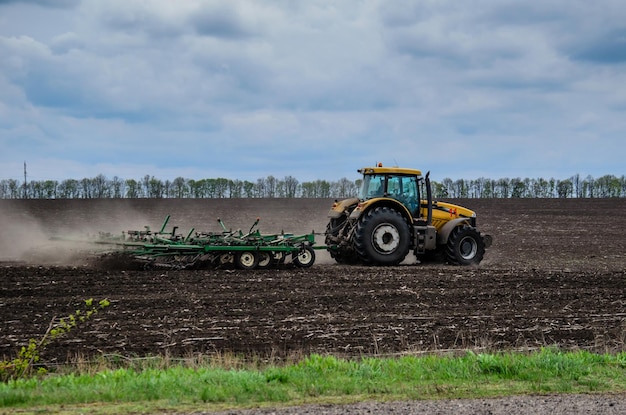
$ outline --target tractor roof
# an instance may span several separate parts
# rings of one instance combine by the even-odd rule
[[[358,172],[365,175],[380,174],[403,175],[410,175],[421,176],[422,174],[420,170],[414,169],[395,167],[384,167],[380,164],[376,167],[367,167],[359,169]]]

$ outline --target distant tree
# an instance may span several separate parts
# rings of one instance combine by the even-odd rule
[[[205,196],[204,192],[205,190],[205,181],[204,179],[198,180],[194,180],[192,179],[188,181],[188,183],[189,188],[191,197],[196,198],[204,198]]]
[[[54,180],[47,180],[43,182],[43,197],[47,199],[54,199],[57,197],[57,193],[58,181]]]
[[[111,194],[113,198],[120,198],[124,197],[125,191],[125,181],[117,176],[114,176],[110,182],[110,186]]]
[[[621,182],[616,176],[612,175],[605,175],[595,180],[595,186],[597,190],[598,196],[602,198],[612,197],[619,197],[621,194]]]
[[[228,183],[228,193],[230,198],[241,198],[243,194],[243,182],[239,180],[229,180]]]
[[[559,198],[570,198],[573,192],[573,187],[572,183],[570,179],[565,179],[567,180],[559,181],[557,183],[557,194]]]
[[[317,180],[313,182],[306,182],[302,183],[302,198],[331,198],[331,191],[330,193],[331,186],[330,182],[323,180]]]
[[[262,198],[266,196],[266,183],[265,179],[261,178],[259,178],[254,186],[253,195],[253,197],[258,198]]]
[[[161,180],[151,176],[148,182],[148,187],[146,191],[146,196],[149,198],[163,198],[165,192],[165,188],[164,184]]]
[[[71,199],[80,197],[79,186],[79,181],[72,179],[66,179],[61,182],[58,187],[58,197],[65,199]]]
[[[345,177],[343,177],[338,181],[332,183],[331,188],[331,197],[336,198],[345,198],[352,197],[356,196],[357,192],[358,192],[355,183],[351,181]]]
[[[270,175],[271,176],[267,176],[264,182],[264,197],[272,198],[276,197],[277,191],[277,180],[274,176]]]
[[[88,199],[93,197],[93,191],[92,180],[88,178],[84,178],[80,180],[80,187],[82,198],[86,198]]]
[[[571,177],[572,187],[572,189],[574,196],[579,198],[582,197],[583,186],[582,185],[579,174],[576,174]]]
[[[468,187],[469,187],[467,183],[464,179],[459,179],[454,182],[454,186],[456,197],[465,198],[469,197],[468,191]]]
[[[4,179],[0,180],[0,198],[3,199],[7,199],[9,198],[8,181]]]
[[[594,178],[590,175],[588,175],[583,181],[582,185],[583,189],[583,193],[584,197],[587,197],[592,198],[596,197],[595,192],[595,183]]]
[[[109,182],[103,174],[98,174],[95,178],[91,179],[92,187],[93,188],[92,195],[95,198],[105,198],[110,197]]]
[[[521,198],[524,196],[525,190],[525,185],[521,178],[514,178],[516,179],[511,179],[511,198]]]
[[[139,182],[133,179],[130,179],[126,180],[126,197],[132,199],[141,197],[141,186]]]
[[[289,198],[293,198],[297,196],[298,191],[299,181],[295,178],[292,176],[286,176],[283,180],[284,185],[285,197]]]
[[[436,181],[431,181],[431,189],[433,198],[447,198],[448,196],[448,191],[446,187],[443,184]],[[423,198],[426,195],[422,195]]]
[[[9,179],[7,184],[9,197],[13,199],[21,197],[20,196],[21,185],[17,180],[13,179]]]
[[[225,178],[217,178],[215,181],[215,197],[220,198],[226,198],[228,193],[229,187],[229,180]]]
[[[480,197],[483,198],[493,198],[494,196],[494,181],[489,179],[485,179],[484,184],[483,191]]]
[[[131,179],[125,180],[115,176],[109,181],[104,175],[100,174],[95,177],[78,180],[68,179],[58,182],[54,180],[31,181],[22,183],[13,179],[0,179],[0,199],[17,198],[130,198],[146,197],[151,198],[235,198],[294,197],[317,198],[345,198],[357,195],[363,179],[350,180],[344,177],[334,182],[319,180],[301,183],[292,176],[286,176],[282,179],[278,179],[271,175],[253,182],[219,178],[208,178],[197,180],[178,177],[172,181],[162,181],[154,176],[147,175],[138,181]],[[564,180],[537,178],[502,178],[495,180],[482,177],[473,180],[444,178],[442,182],[431,181],[434,198],[510,198],[530,197],[535,198],[548,198],[552,197],[567,198],[599,197],[603,198],[626,197],[626,176],[605,175],[595,179],[589,175],[583,181],[578,174]]]
[[[454,189],[453,184],[454,183],[451,178],[446,177],[442,180],[441,185],[441,195],[438,197],[450,197],[452,198],[457,197]]]
[[[301,186],[302,193],[302,197],[305,198],[311,198],[316,197],[315,195],[316,191],[315,184],[314,182],[303,182]]]
[[[251,198],[255,197],[254,191],[255,191],[255,184],[247,180],[243,182],[243,191],[246,198]]]
[[[169,179],[164,182],[163,183],[163,197],[168,198],[172,197],[171,196],[172,187],[172,183]]]
[[[176,177],[172,182],[171,189],[171,193],[172,197],[177,198],[183,198],[188,196],[189,190],[186,179],[182,177]]]

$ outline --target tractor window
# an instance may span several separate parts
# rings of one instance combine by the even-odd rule
[[[389,178],[388,187],[388,192],[389,196],[403,203],[412,214],[414,214],[419,204],[419,195],[417,182],[417,178],[414,176],[397,176]]]
[[[385,175],[365,175],[363,179],[361,190],[359,197],[364,200],[383,196],[385,192]]]

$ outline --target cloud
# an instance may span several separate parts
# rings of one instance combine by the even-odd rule
[[[25,158],[43,166],[40,172],[63,179],[72,176],[114,175],[115,165],[126,174],[172,178],[183,174],[248,179],[263,176],[336,179],[354,175],[357,168],[377,161],[419,168],[449,177],[559,174],[623,174],[620,161],[626,155],[617,140],[626,130],[622,114],[626,104],[624,61],[625,13],[619,1],[608,0],[601,8],[583,1],[503,2],[322,1],[292,2],[211,1],[111,0],[104,2],[62,2],[64,7],[53,8],[51,2],[0,2],[0,134],[0,178],[18,173]]]
[[[577,47],[572,52],[572,57],[577,60],[587,61],[592,63],[603,64],[621,64],[626,63],[626,26],[611,30],[609,32],[600,34],[593,38],[587,40]]]
[[[0,0],[0,8],[2,5],[15,4],[34,5],[49,8],[72,8],[77,7],[81,0]]]

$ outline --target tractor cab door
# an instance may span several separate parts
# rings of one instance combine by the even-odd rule
[[[387,186],[387,196],[397,200],[403,204],[411,213],[413,217],[420,217],[419,194],[417,176],[400,176],[389,176]]]

